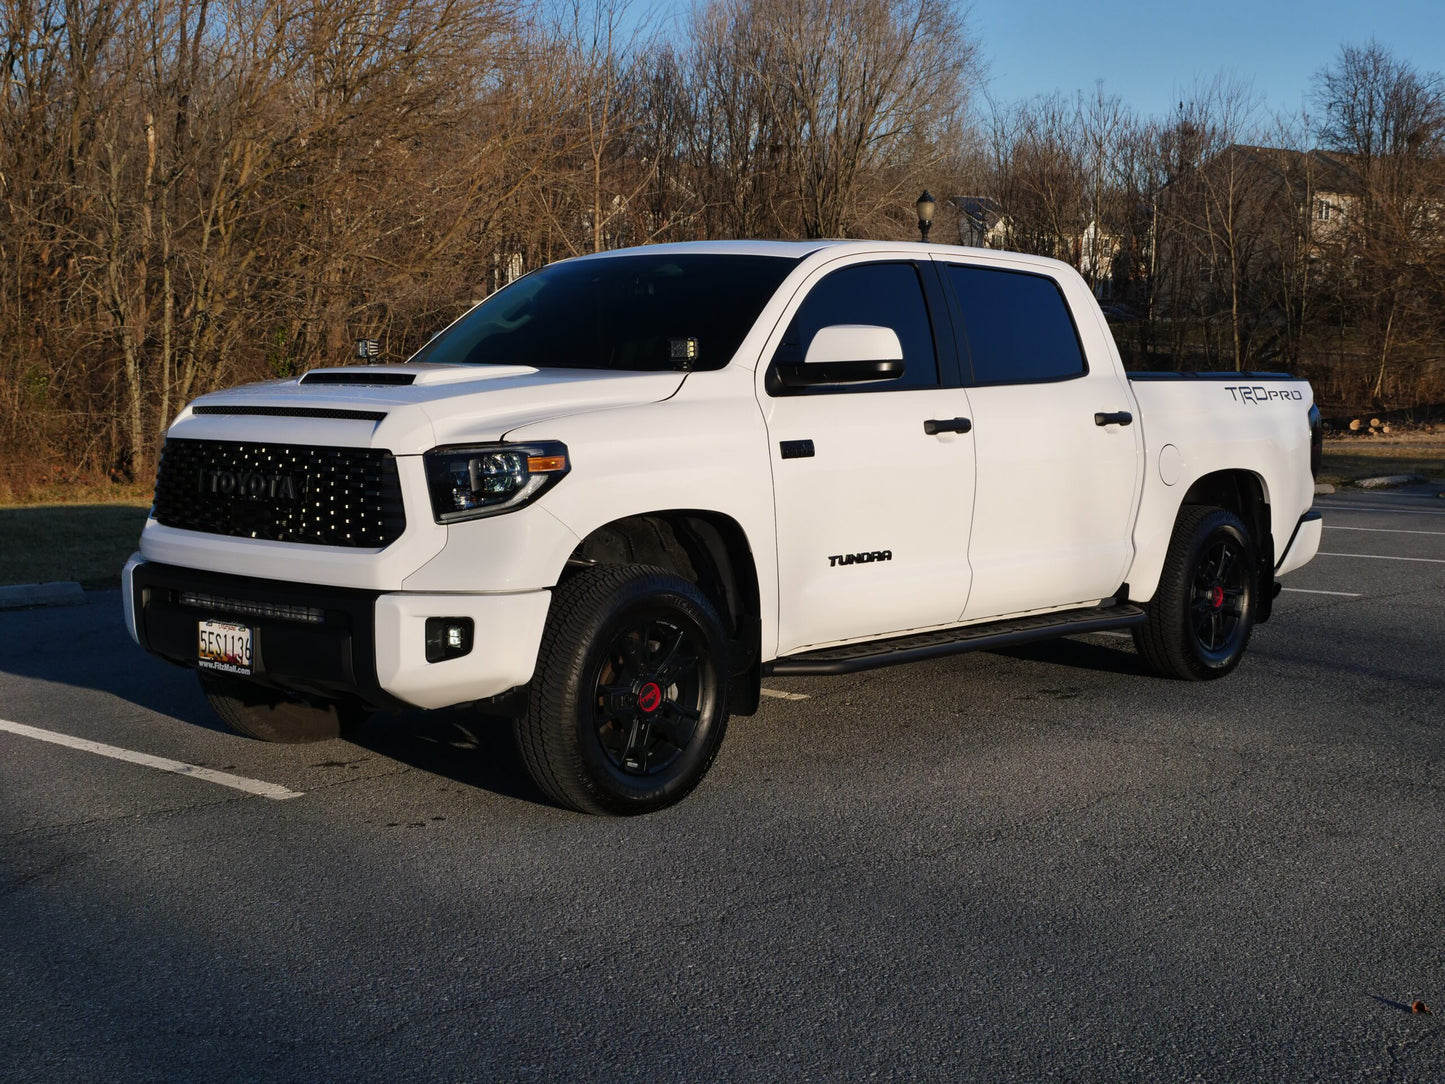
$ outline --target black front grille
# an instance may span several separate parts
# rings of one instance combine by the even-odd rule
[[[394,456],[383,450],[262,444],[172,438],[165,442],[157,478],[154,515],[158,522],[169,527],[237,537],[348,547],[380,548],[399,538],[406,525]]]

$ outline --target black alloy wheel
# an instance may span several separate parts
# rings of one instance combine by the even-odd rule
[[[1190,623],[1200,655],[1218,663],[1224,662],[1236,648],[1251,601],[1249,585],[1254,575],[1247,565],[1242,540],[1227,533],[1220,533],[1206,547],[1196,567],[1190,611]]]
[[[1225,676],[1237,666],[1247,646],[1254,623],[1259,572],[1256,546],[1246,526],[1235,513],[1218,507],[1188,505],[1180,509],[1155,595],[1145,605],[1147,621],[1133,631],[1137,649],[1150,668],[1160,675],[1188,680],[1207,680]]]
[[[599,565],[576,572],[555,589],[525,711],[513,726],[519,750],[533,780],[554,801],[582,812],[624,815],[651,812],[680,801],[701,781],[714,760],[726,729],[730,648],[729,636],[713,605],[696,585],[664,569],[635,565]]]
[[[597,740],[612,765],[623,773],[644,777],[666,772],[687,750],[696,736],[704,693],[701,669],[702,645],[688,627],[665,619],[644,619],[618,630],[604,655],[595,680],[594,725]]]

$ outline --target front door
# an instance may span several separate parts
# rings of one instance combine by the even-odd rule
[[[772,360],[801,359],[818,329],[846,323],[893,328],[904,350],[904,373],[893,380],[786,391],[767,378],[759,389],[770,440],[776,510],[779,587],[779,655],[816,646],[956,622],[969,594],[970,574],[967,559],[974,476],[973,436],[944,426],[929,434],[924,423],[969,418],[968,396],[946,365],[942,377],[934,334],[935,323],[950,333],[940,289],[924,290],[920,269],[907,259],[894,262],[838,262],[807,284]]]

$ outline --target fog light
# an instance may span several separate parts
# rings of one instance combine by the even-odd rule
[[[473,619],[466,617],[432,617],[425,621],[425,648],[427,661],[432,663],[463,656],[472,651],[474,624]]]

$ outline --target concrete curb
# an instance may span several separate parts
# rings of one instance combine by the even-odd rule
[[[74,581],[63,581],[40,584],[27,584],[0,586],[0,610],[48,606],[66,606],[81,605],[85,603],[84,593],[79,583]]]
[[[1361,488],[1375,488],[1425,482],[1424,476],[1408,474],[1404,475],[1378,476],[1357,480],[1354,484]]]

